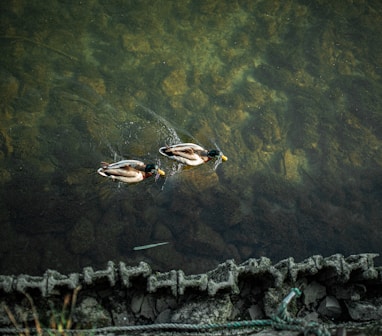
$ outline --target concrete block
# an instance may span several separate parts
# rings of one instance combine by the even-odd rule
[[[234,294],[238,294],[240,291],[238,285],[238,268],[233,260],[228,260],[224,263],[219,265],[214,270],[207,272],[208,280],[208,295],[214,296],[218,291],[228,289]]]
[[[47,292],[47,287],[46,285],[47,279],[43,277],[39,276],[31,276],[22,274],[18,276],[17,277],[15,283],[15,290],[22,293],[27,291],[30,289],[39,289],[42,295],[42,296],[46,296]]]
[[[155,292],[160,288],[169,288],[171,292],[174,296],[177,296],[178,292],[178,276],[176,271],[172,269],[172,271],[164,273],[157,273],[150,276],[149,277],[147,283],[147,288],[149,293]]]
[[[196,288],[202,291],[206,291],[208,284],[208,278],[206,274],[190,275],[185,275],[183,271],[179,269],[178,274],[178,293],[179,295],[183,295],[187,287],[188,288]]]
[[[97,281],[104,280],[102,279],[107,279],[110,284],[110,286],[114,286],[116,281],[116,276],[115,272],[114,263],[110,260],[107,265],[107,269],[106,270],[94,271],[92,267],[85,267],[83,270],[83,276],[84,282],[88,285],[92,284]]]
[[[346,263],[351,264],[352,266],[352,271],[351,275],[354,280],[362,280],[367,279],[372,280],[377,279],[379,275],[377,270],[374,267],[374,261],[373,259],[379,256],[379,254],[373,253],[364,253],[366,254],[351,255],[345,259]]]
[[[46,278],[46,283],[47,287],[46,290],[46,294],[49,295],[55,288],[62,287],[66,287],[70,289],[74,289],[79,286],[79,274],[77,273],[73,273],[68,276],[67,275],[63,275],[58,272],[54,270],[47,270],[44,275],[45,280]]]
[[[121,262],[119,264],[119,275],[122,282],[126,288],[130,287],[131,285],[130,278],[132,278],[142,276],[146,278],[150,275],[151,275],[152,271],[150,265],[144,262],[140,262],[138,266],[132,267],[134,266],[126,266],[125,263]]]
[[[15,279],[15,277],[14,276],[0,275],[0,290],[2,290],[7,293],[8,293],[12,292]]]
[[[238,266],[239,275],[243,275],[247,274],[252,275],[257,275],[261,278],[267,279],[267,274],[270,274],[274,280],[272,286],[279,287],[281,286],[286,276],[273,266],[270,259],[265,257],[262,257],[258,259],[251,258]]]

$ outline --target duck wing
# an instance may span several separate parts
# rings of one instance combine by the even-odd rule
[[[145,166],[143,162],[136,160],[123,160],[118,162],[110,164],[106,162],[101,162],[101,168],[97,170],[99,174],[103,176],[110,177],[124,176],[125,177],[134,177],[142,174],[142,169],[143,171]]]
[[[202,147],[198,145],[191,143],[180,143],[182,144],[171,145],[173,146],[160,147],[159,152],[163,155],[188,165],[195,166],[205,162],[202,157],[204,153],[208,152]]]

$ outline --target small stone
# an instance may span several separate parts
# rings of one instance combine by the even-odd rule
[[[307,307],[308,306],[315,303],[320,300],[324,297],[326,296],[326,288],[318,283],[314,281],[313,282],[307,285],[304,291],[304,303]]]
[[[133,313],[137,314],[140,312],[144,297],[145,296],[141,293],[140,293],[133,295],[131,302],[131,309],[133,312]]]
[[[169,76],[164,79],[162,87],[164,91],[167,96],[181,95],[183,94],[188,90],[187,79],[186,73],[184,69],[174,69],[169,75]]]
[[[304,317],[303,319],[308,322],[317,322],[318,324],[319,320],[319,316],[318,313],[314,311],[310,313],[305,316]]]
[[[155,309],[155,301],[153,296],[149,295],[148,295],[144,297],[141,308],[140,315],[144,317],[153,321],[154,321],[156,316]]]
[[[257,305],[251,305],[248,310],[250,316],[252,320],[255,320],[264,318],[264,314],[260,306],[261,305],[255,304]]]
[[[169,308],[167,307],[169,307],[165,297],[161,297],[156,300],[156,308],[157,312],[161,313],[162,312],[167,309]]]
[[[104,80],[101,78],[90,78],[83,76],[79,76],[78,80],[83,83],[88,85],[98,94],[102,96],[103,95],[105,95],[106,91],[106,86]]]
[[[155,321],[155,323],[169,323],[171,319],[171,315],[172,313],[171,309],[166,309],[160,313],[157,317]]]
[[[84,299],[76,310],[76,316],[78,321],[83,325],[87,325],[95,327],[102,327],[111,325],[111,317],[109,313],[99,304],[95,298],[89,297]]]
[[[341,285],[335,286],[333,286],[332,291],[338,300],[339,299],[355,301],[359,301],[361,298],[366,292],[367,291],[366,286],[359,284],[354,284],[356,285],[345,286]]]
[[[134,320],[132,314],[128,312],[125,305],[121,303],[116,303],[111,300],[111,306],[112,304],[111,313],[114,324],[120,326],[129,325]]]
[[[281,165],[282,165],[286,179],[296,182],[300,181],[301,179],[300,172],[300,168],[304,166],[306,162],[305,152],[301,151],[297,151],[293,153],[288,149],[284,152],[283,156]]]
[[[125,49],[130,52],[138,53],[142,53],[145,54],[150,52],[151,48],[149,41],[145,38],[143,38],[140,36],[127,33],[124,33],[122,37],[122,44]]]
[[[361,321],[382,320],[382,298],[378,299],[374,302],[362,301],[350,302],[346,303],[349,314],[353,320],[357,321]]]
[[[338,301],[335,297],[331,296],[326,296],[325,298],[320,304],[318,311],[320,314],[329,318],[337,318],[342,314],[342,310],[340,305]]]
[[[224,296],[217,298],[197,301],[186,303],[173,314],[171,318],[171,322],[178,323],[207,324],[208,323],[222,323],[226,322],[231,315],[233,307],[232,303],[228,295],[224,295]]]

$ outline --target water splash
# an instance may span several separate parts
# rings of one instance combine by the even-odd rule
[[[155,118],[153,119],[162,126],[157,129],[158,134],[163,136],[164,134],[166,144],[170,145],[180,143],[181,141],[179,136],[173,125],[163,117],[159,115],[149,108],[146,107],[140,104],[136,104],[151,116],[151,117]]]
[[[223,153],[215,141],[214,144],[214,145],[217,150],[219,150],[220,154],[218,158],[215,161],[213,167],[213,169],[215,172],[218,167],[222,162],[222,157]]]

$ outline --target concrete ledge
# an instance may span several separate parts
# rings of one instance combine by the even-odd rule
[[[239,280],[242,276],[259,278],[267,282],[266,286],[279,288],[287,281],[294,283],[302,276],[316,276],[317,280],[328,284],[347,283],[352,277],[354,281],[365,280],[374,280],[381,283],[382,275],[382,268],[374,267],[374,260],[379,254],[365,253],[347,257],[337,254],[325,258],[321,256],[313,256],[301,262],[296,263],[293,258],[287,258],[273,265],[268,258],[250,259],[239,265],[232,260],[228,260],[205,274],[185,275],[183,271],[156,272],[153,274],[151,267],[146,263],[142,262],[137,266],[128,266],[121,262],[117,268],[112,261],[108,261],[106,269],[96,271],[91,267],[85,267],[82,273],[73,273],[69,275],[64,275],[54,270],[47,270],[43,276],[31,276],[23,274],[19,275],[0,275],[0,290],[6,293],[21,292],[37,289],[41,292],[42,296],[48,296],[56,289],[62,288],[73,289],[80,285],[93,286],[99,283],[103,283],[110,287],[114,286],[119,283],[126,288],[131,287],[131,280],[140,277],[147,279],[147,292],[153,293],[160,289],[168,289],[174,296],[183,295],[188,288],[202,292],[207,291],[208,295],[213,296],[221,291],[235,294],[239,293]]]

